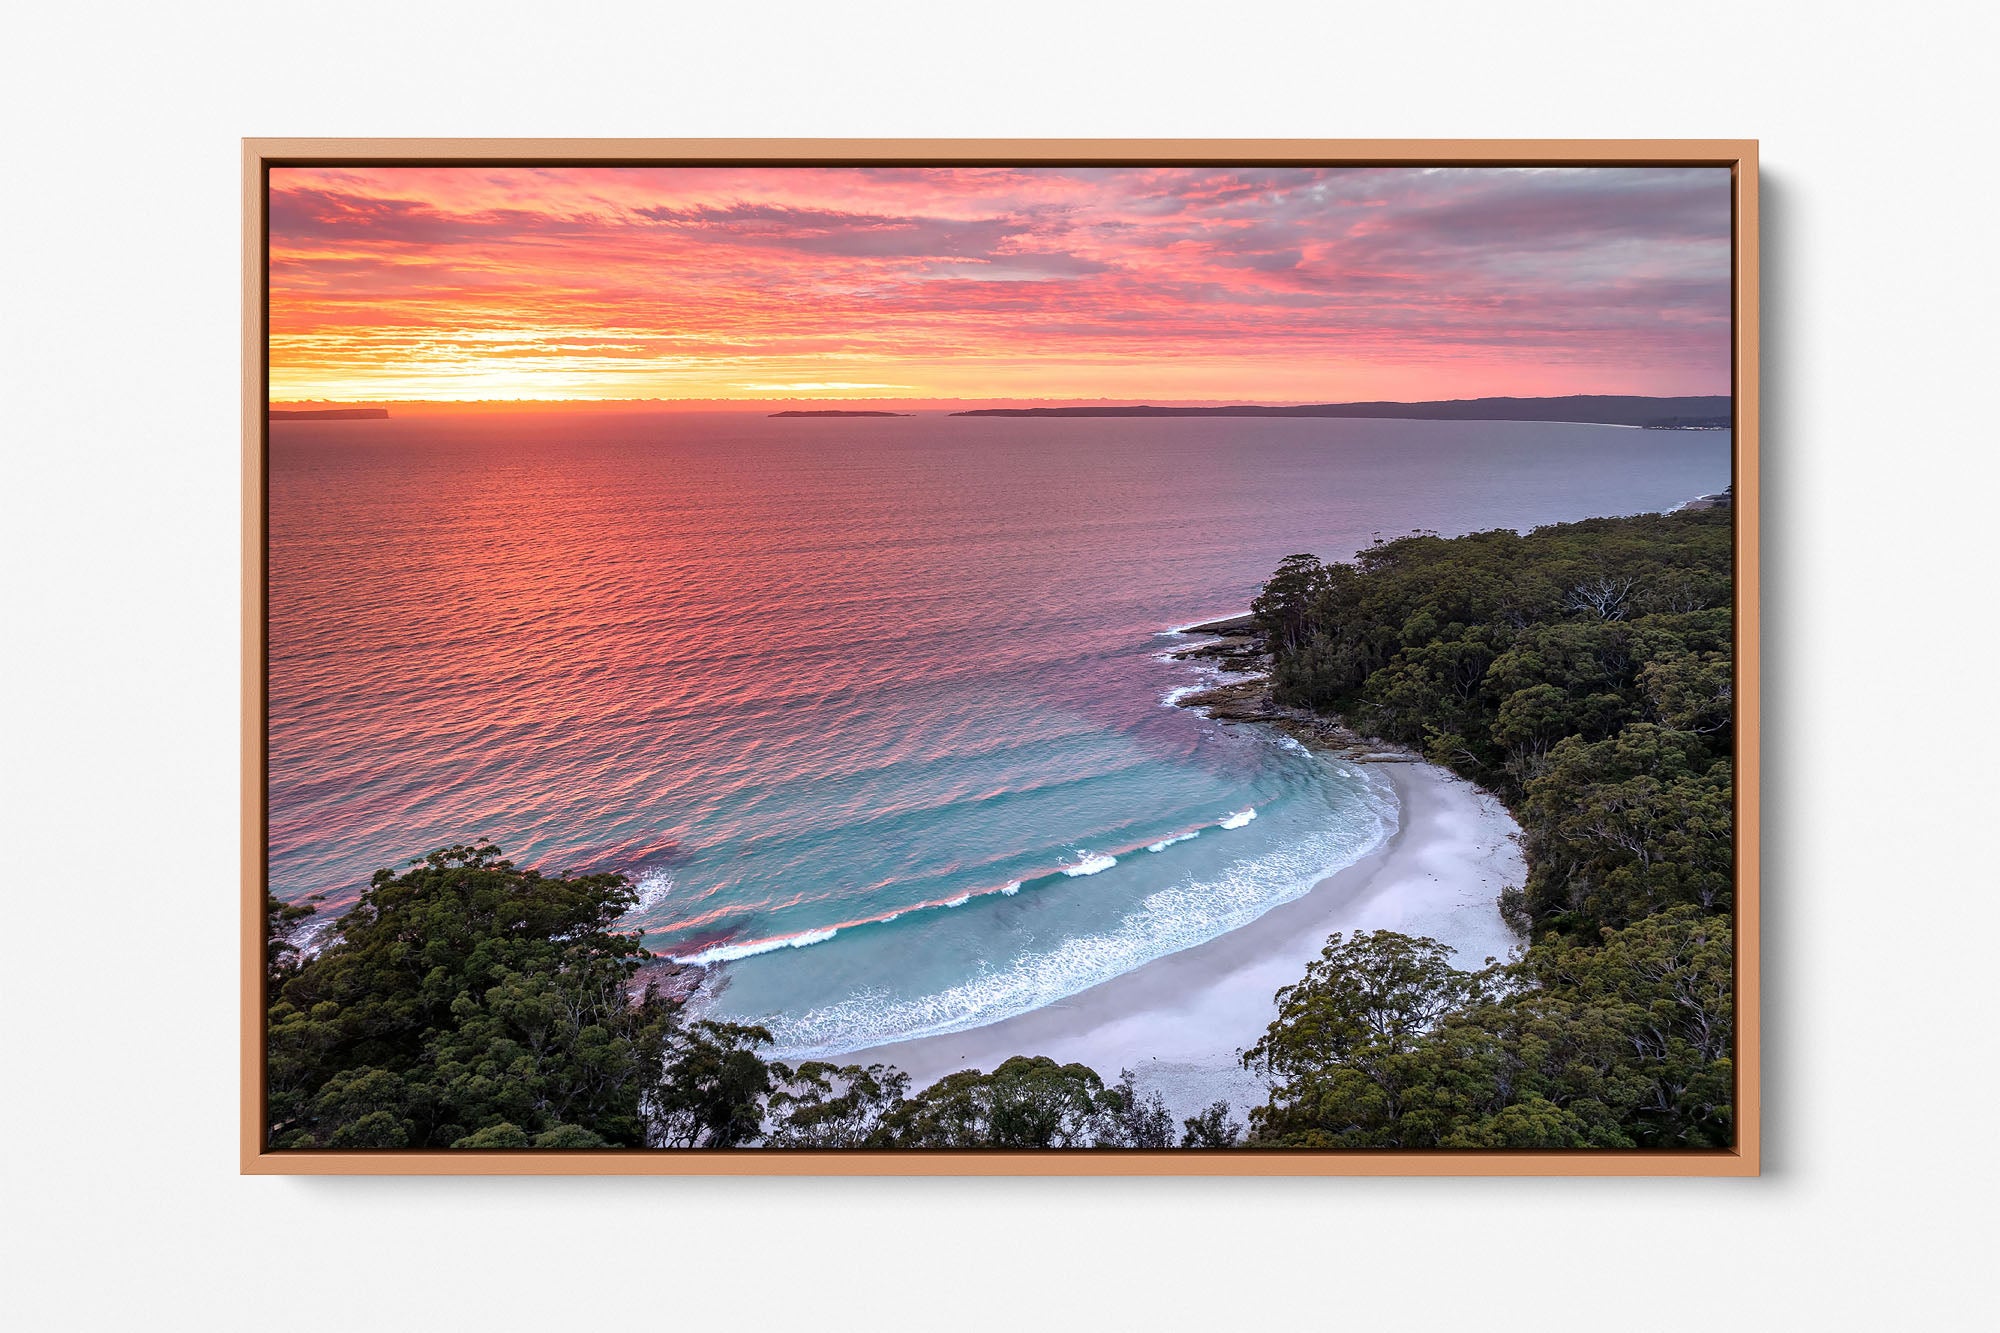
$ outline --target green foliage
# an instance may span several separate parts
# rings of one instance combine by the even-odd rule
[[[1069,1148],[1093,1146],[1103,1129],[1102,1117],[1119,1106],[1117,1089],[1107,1090],[1094,1070],[1080,1064],[1059,1065],[1048,1057],[1014,1056],[987,1075],[973,1069],[949,1075],[894,1109],[886,1119],[886,1133],[895,1146],[925,1148]]]
[[[1371,935],[1333,935],[1302,981],[1277,993],[1278,1017],[1261,1040],[1244,1055],[1244,1063],[1275,1081],[1270,1103],[1251,1112],[1252,1132],[1261,1140],[1319,1148],[1384,1146],[1379,1134],[1387,1125],[1412,1134],[1420,1123],[1434,1126],[1456,1109],[1442,1099],[1465,1079],[1463,1070],[1441,1085],[1426,1075],[1436,1059],[1431,1036],[1453,1012],[1489,1002],[1496,993],[1496,973],[1466,973],[1453,969],[1451,949],[1437,942],[1379,930]]]
[[[449,1146],[460,1149],[516,1149],[532,1147],[532,1141],[524,1131],[510,1122],[501,1122],[455,1140]]]
[[[539,1149],[584,1149],[608,1146],[603,1138],[593,1132],[576,1125],[560,1124],[535,1136],[530,1146]]]
[[[650,987],[633,997],[632,974],[648,955],[636,940],[611,929],[634,895],[619,875],[549,878],[516,868],[489,845],[450,847],[415,862],[401,875],[381,871],[317,956],[303,961],[282,937],[311,911],[267,905],[273,999],[269,1012],[269,1136],[273,1147],[527,1149],[774,1147],[796,1149],[1165,1147],[1171,1144],[1171,1118],[1158,1094],[1139,1096],[1129,1071],[1111,1088],[1085,1066],[1017,1056],[989,1074],[964,1070],[910,1098],[908,1075],[893,1068],[804,1063],[795,1069],[763,1058],[772,1035],[761,1027],[690,1018]],[[1226,1147],[1238,1132],[1220,1102],[1188,1125],[1189,1142]]]
[[[1469,973],[1453,971],[1443,945],[1386,932],[1330,942],[1303,982],[1280,993],[1280,1015],[1244,1062],[1276,1081],[1270,1103],[1251,1112],[1252,1135],[1262,1144],[1306,1148],[1530,1148],[1727,1146],[1731,1135],[1732,1035],[1730,931],[1726,920],[1680,906],[1605,937],[1597,948],[1550,938],[1516,963]]]
[[[767,1101],[768,1131],[764,1146],[809,1149],[874,1148],[891,1146],[885,1119],[904,1102],[910,1078],[900,1070],[880,1065],[837,1067],[825,1062],[808,1062],[793,1070],[783,1065],[772,1066],[774,1088]]]
[[[1529,951],[1518,970],[1525,988],[1513,1005],[1524,1021],[1522,1051],[1530,1057],[1523,1074],[1526,1088],[1558,1101],[1576,1091],[1615,1111],[1626,1135],[1637,1147],[1727,1146],[1733,1131],[1733,936],[1729,921],[1692,906],[1677,906],[1604,936],[1600,944],[1588,946],[1552,937]],[[1597,1034],[1596,1046],[1576,1040],[1578,1034]]]
[[[530,1137],[524,1130],[510,1122],[501,1122],[456,1140],[449,1146],[459,1149],[588,1149],[608,1146],[600,1136],[577,1125],[561,1124]]]
[[[1557,744],[1517,805],[1530,869],[1525,904],[1532,918],[1550,928],[1583,934],[1592,927],[1624,925],[1671,906],[1689,904],[1710,912],[1729,912],[1733,899],[1733,786],[1731,761],[1714,756],[1698,735],[1637,722],[1607,740],[1587,744],[1572,736]]]
[[[1310,554],[1295,554],[1284,558],[1277,571],[1252,604],[1252,613],[1259,627],[1273,643],[1283,644],[1288,650],[1296,650],[1307,638],[1310,610],[1324,587],[1328,571],[1319,558]]]
[[[1502,912],[1540,939],[1516,964],[1459,974],[1440,944],[1386,934],[1332,941],[1301,983],[1278,994],[1279,1018],[1245,1060],[1275,1080],[1270,1103],[1250,1113],[1253,1140],[1297,1147],[1579,1148],[1727,1146],[1733,1133],[1731,912],[1734,886],[1731,515],[1726,509],[1588,522],[1443,540],[1428,533],[1376,545],[1348,565],[1309,567],[1292,556],[1271,584],[1293,630],[1271,637],[1274,691],[1282,702],[1343,712],[1358,727],[1406,744],[1501,793],[1521,822],[1530,874],[1524,888],[1503,893]]]
[[[1143,1095],[1137,1091],[1132,1070],[1121,1070],[1120,1081],[1106,1092],[1103,1102],[1103,1123],[1097,1139],[1097,1145],[1148,1149],[1173,1147],[1172,1117],[1159,1091]]]
[[[1130,1069],[1108,1088],[1094,1071],[1078,1064],[1060,1066],[1047,1057],[1013,1057],[989,1074],[976,1070],[958,1071],[909,1098],[909,1076],[893,1068],[806,1063],[795,1070],[773,1064],[774,1089],[767,1102],[764,1146],[780,1148],[921,1148],[944,1149],[1023,1148],[1099,1148],[1162,1149],[1176,1146],[1172,1116],[1159,1092],[1140,1094]],[[1231,1147],[1241,1138],[1242,1125],[1229,1120],[1229,1103],[1220,1101],[1183,1123],[1181,1147]]]
[[[675,1006],[652,992],[629,997],[630,975],[647,955],[636,939],[611,929],[634,896],[622,876],[552,878],[518,869],[489,844],[438,850],[398,875],[380,871],[320,954],[305,961],[273,944],[268,1039],[268,1131],[274,1147],[528,1146],[546,1135],[565,1146],[644,1145],[650,1139],[662,1070],[681,1030]],[[732,1133],[729,1114],[708,1109],[703,1134]],[[274,942],[290,923],[284,910],[266,912]]]
[[[1430,758],[1494,789],[1521,812],[1537,876],[1519,905],[1539,930],[1554,928],[1585,938],[1673,903],[1695,902],[1723,912],[1730,901],[1713,849],[1729,842],[1727,761],[1734,741],[1730,598],[1733,549],[1728,509],[1558,524],[1526,535],[1503,530],[1450,539],[1424,534],[1376,544],[1350,564],[1326,566],[1307,556],[1288,556],[1256,605],[1273,654],[1273,690],[1281,702],[1342,712],[1360,729],[1414,746]],[[1655,784],[1592,793],[1604,761],[1580,758],[1563,746],[1606,742],[1641,724],[1683,737],[1706,758],[1679,760],[1675,773],[1626,773],[1618,782],[1649,776]],[[1692,822],[1683,842],[1647,856],[1648,834],[1682,818]],[[1543,815],[1595,806],[1596,814],[1568,817],[1560,829],[1540,825]],[[1679,878],[1662,870],[1662,860],[1684,867]]]
[[[763,1098],[773,1090],[772,1069],[757,1053],[757,1048],[770,1043],[772,1034],[760,1027],[704,1020],[671,1028],[662,1076],[650,1092],[647,1105],[651,1146],[728,1148],[747,1145],[759,1136],[763,1115]]]
[[[1236,1145],[1243,1133],[1243,1125],[1230,1118],[1228,1101],[1218,1100],[1198,1115],[1184,1120],[1181,1146],[1185,1148],[1228,1148]]]
[[[1268,1073],[1287,1075],[1309,1072],[1330,1065],[1352,1065],[1380,1055],[1406,1052],[1449,1012],[1486,998],[1489,977],[1455,970],[1448,945],[1380,930],[1370,935],[1332,936],[1302,981],[1277,992],[1278,1017],[1271,1032],[1284,1032],[1286,1040],[1277,1043],[1270,1034],[1247,1054],[1245,1061]]]

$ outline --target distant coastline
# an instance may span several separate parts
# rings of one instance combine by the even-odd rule
[[[1685,502],[1668,512],[1698,511],[1729,507],[1733,504],[1733,485],[1720,492],[1700,496]]]
[[[842,418],[855,417],[866,418],[909,417],[911,413],[880,410],[789,410],[767,414],[773,418]]]
[[[972,409],[951,414],[972,417],[1206,417],[1359,418],[1479,421],[1533,421],[1649,427],[1680,427],[1689,422],[1727,422],[1732,403],[1727,396],[1653,397],[1613,395],[1573,395],[1560,397],[1530,398],[1500,397],[1413,402],[1378,401],[1287,406],[1239,405],[1208,407],[1174,406],[1081,406]]]
[[[270,420],[384,420],[389,418],[389,410],[379,407],[298,410],[294,409],[270,409],[268,415]]]

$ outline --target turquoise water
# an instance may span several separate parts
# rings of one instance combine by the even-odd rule
[[[632,873],[643,899],[629,919],[656,952],[716,965],[709,1011],[771,1026],[783,1054],[828,1053],[991,1021],[1047,1002],[1245,922],[1366,852],[1395,822],[1394,804],[1364,771],[1165,705],[1196,673],[1169,658],[1172,626],[1241,610],[1284,554],[1308,549],[1334,558],[1418,527],[1447,533],[1661,509],[1729,484],[1728,434],[1549,424],[1315,420],[910,418],[782,420],[724,413],[578,414],[273,423],[271,456],[270,879],[282,899],[324,892],[333,911],[350,902],[371,872],[450,842],[488,836],[523,864]]]

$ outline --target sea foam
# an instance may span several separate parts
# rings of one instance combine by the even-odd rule
[[[288,938],[302,960],[309,960],[316,957],[332,940],[332,930],[339,922],[334,915],[326,914],[307,919],[292,931]]]
[[[657,905],[669,895],[674,887],[674,878],[670,872],[656,870],[643,873],[636,882],[637,900],[632,910],[647,911]]]
[[[1242,811],[1231,813],[1219,823],[1218,827],[1225,830],[1241,828],[1245,826],[1257,817],[1257,811],[1253,808],[1249,808]]]
[[[1076,865],[1063,867],[1062,872],[1065,876],[1076,877],[1095,875],[1112,868],[1118,863],[1115,856],[1096,853],[1084,852],[1080,861]]]
[[[1362,818],[1346,829],[1323,831],[1257,856],[1242,858],[1203,878],[1162,888],[1148,895],[1109,932],[1069,937],[1045,950],[1023,955],[1010,968],[988,971],[930,994],[899,999],[875,989],[797,1014],[774,1015],[761,1019],[777,1037],[772,1056],[782,1059],[820,1058],[888,1042],[941,1034],[986,1024],[1050,1004],[1165,954],[1192,947],[1252,921],[1271,908],[1302,895],[1327,875],[1361,858],[1392,834],[1398,821],[1392,798],[1370,786],[1362,802]]]
[[[787,948],[801,948],[820,943],[833,938],[840,932],[838,927],[805,931],[795,935],[735,944],[715,946],[692,955],[674,957],[673,961],[686,964],[703,965],[732,961]]]
[[[842,922],[836,925],[779,937],[713,946],[690,955],[672,957],[673,961],[688,964],[707,965],[734,961],[789,948],[802,948],[829,940],[844,931],[895,922],[908,913],[963,907],[973,899],[990,895],[1015,896],[1024,885],[1018,880],[993,888],[970,890],[949,898],[890,911],[881,915]],[[1094,874],[1095,870],[1074,869],[1065,873]],[[1115,864],[1115,858],[1102,858],[1106,865]]]

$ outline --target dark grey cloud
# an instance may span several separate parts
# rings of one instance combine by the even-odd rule
[[[636,213],[651,222],[691,236],[729,244],[777,248],[801,252],[867,258],[982,258],[991,256],[1003,243],[1030,230],[1028,221],[1009,218],[955,219],[921,216],[872,215],[739,202],[725,207],[641,207]]]

